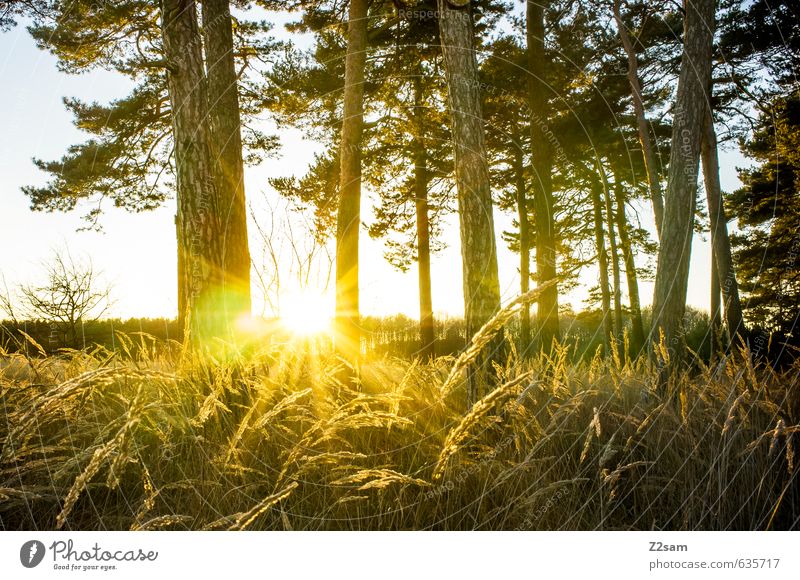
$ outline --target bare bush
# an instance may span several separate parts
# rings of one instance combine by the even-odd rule
[[[69,252],[56,250],[48,261],[42,264],[43,271],[42,282],[18,285],[13,293],[7,289],[5,293],[0,299],[0,307],[13,319],[43,320],[51,324],[51,338],[73,347],[81,345],[80,337],[82,325],[98,320],[106,313],[112,304],[110,296],[110,287],[101,281],[101,272],[97,271],[90,259],[76,261]]]

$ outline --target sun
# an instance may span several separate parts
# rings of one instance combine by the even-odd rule
[[[295,335],[306,336],[328,332],[330,328],[330,307],[325,297],[321,294],[309,291],[301,291],[285,297],[281,304],[281,322],[286,329]]]

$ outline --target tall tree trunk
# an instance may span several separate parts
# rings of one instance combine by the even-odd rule
[[[696,196],[700,145],[705,118],[708,113],[706,90],[710,83],[712,42],[715,25],[715,0],[686,0],[685,5],[685,23],[684,48],[679,76],[673,124],[669,171],[653,301],[653,331],[657,340],[662,331],[672,362],[676,363],[682,359],[685,349],[682,333],[682,324],[685,311]],[[661,373],[662,386],[667,374]]]
[[[593,207],[595,241],[598,257],[598,263],[600,278],[600,285],[603,319],[603,343],[605,352],[609,352],[609,342],[614,333],[613,322],[611,315],[611,301],[609,288],[608,263],[604,239],[603,222],[603,214],[599,180],[594,178],[591,185],[591,196]]]
[[[709,338],[710,350],[710,358],[713,359],[720,345],[721,332],[721,303],[720,299],[721,291],[719,275],[716,262],[717,260],[714,250],[712,246],[711,270],[710,318]]]
[[[229,0],[202,0],[202,14],[208,84],[209,114],[212,137],[212,150],[216,162],[217,184],[222,232],[221,248],[223,265],[224,303],[228,318],[234,320],[251,312],[250,280],[251,265],[247,229],[247,216],[245,196],[240,113]]]
[[[414,179],[415,183],[416,209],[417,247],[419,275],[418,283],[419,289],[420,333],[421,346],[419,355],[426,360],[435,357],[435,342],[434,323],[432,303],[430,240],[429,210],[428,203],[428,176],[425,153],[421,152],[417,154]]]
[[[460,226],[466,330],[468,338],[474,335],[481,327],[500,307],[500,295],[492,203],[479,88],[477,63],[473,47],[473,26],[470,5],[460,8],[453,7],[447,0],[438,0],[440,19],[440,33],[449,93]],[[468,405],[474,403],[479,396],[478,387],[481,382],[471,371],[467,387]],[[488,358],[477,362],[480,367],[501,348],[499,340],[488,347]]]
[[[628,225],[625,210],[625,203],[622,182],[618,176],[614,175],[615,184],[614,189],[617,209],[616,216],[616,224],[620,239],[620,244],[623,256],[630,306],[631,325],[630,350],[632,357],[638,356],[644,344],[645,338],[641,310],[637,276],[634,257],[628,230]]]
[[[514,152],[514,166],[517,210],[520,234],[519,240],[520,262],[520,293],[524,295],[530,290],[530,239],[527,195],[524,171],[524,156],[521,148],[516,148]],[[520,341],[519,350],[524,355],[529,351],[531,338],[530,319],[530,303],[525,301],[520,310]]]
[[[420,337],[421,341],[420,356],[424,359],[432,359],[435,355],[435,339],[432,300],[431,275],[430,231],[428,197],[429,175],[427,167],[427,153],[424,135],[424,108],[421,75],[422,71],[420,66],[414,78],[414,140],[415,154],[414,177],[416,217],[417,248],[420,324]]]
[[[359,242],[361,187],[361,143],[363,128],[363,87],[365,74],[368,0],[350,0],[345,74],[343,119],[340,146],[340,166],[339,201],[337,221],[336,274],[336,348],[347,360],[356,361],[360,353],[359,267]]]
[[[608,227],[609,244],[612,274],[613,292],[613,296],[615,339],[620,341],[624,326],[623,320],[621,298],[621,276],[619,260],[619,254],[614,225],[613,216],[609,215],[607,219]],[[609,195],[606,190],[607,199]]]
[[[549,117],[547,93],[549,89],[545,80],[546,55],[544,45],[544,14],[549,2],[531,2],[527,3],[526,19],[527,59],[529,75],[529,106],[531,111],[530,130],[534,175],[533,188],[534,213],[536,228],[536,257],[537,279],[539,285],[556,278],[556,268],[557,256],[552,185],[552,152],[548,136],[550,132],[547,125]],[[557,285],[553,285],[539,295],[537,317],[543,350],[549,350],[554,340],[560,340]]]
[[[174,217],[175,233],[177,244],[177,270],[176,277],[177,281],[178,333],[178,340],[182,341],[186,338],[185,334],[186,328],[188,308],[188,283],[186,261],[186,247],[182,242],[181,223],[177,212]]]
[[[620,0],[614,0],[613,7],[614,15],[621,40],[628,59],[628,68],[627,75],[631,89],[633,105],[636,118],[639,137],[641,143],[653,209],[657,233],[660,239],[664,212],[664,204],[659,175],[658,167],[650,137],[648,123],[646,118],[638,72],[638,64],[635,50],[620,14]]]
[[[709,110],[705,118],[701,152],[703,172],[711,229],[711,240],[718,278],[724,302],[724,316],[732,343],[736,343],[736,338],[743,339],[746,333],[733,261],[719,176],[719,165],[716,134],[713,123],[713,118]]]
[[[608,234],[613,280],[614,327],[616,335],[621,335],[623,326],[621,302],[621,284],[619,262],[619,255],[614,228],[614,220],[613,209],[607,176],[606,172],[602,164],[602,160],[598,158],[598,166],[602,181],[606,215],[606,219],[608,226]]]
[[[218,194],[215,183],[214,161],[210,146],[211,134],[208,125],[208,106],[201,43],[194,0],[162,0],[162,33],[165,58],[168,63],[168,88],[171,104],[177,178],[177,229],[179,262],[183,269],[178,278],[181,292],[178,302],[185,310],[178,315],[184,323],[184,338],[196,344],[205,339],[222,334],[226,330],[227,322],[219,302],[222,280]]]

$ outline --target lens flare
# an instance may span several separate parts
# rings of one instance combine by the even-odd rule
[[[285,297],[281,304],[281,324],[294,335],[305,336],[329,332],[331,318],[330,314],[331,310],[325,296],[311,292],[302,291]]]

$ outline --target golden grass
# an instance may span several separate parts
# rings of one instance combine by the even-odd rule
[[[388,358],[363,365],[359,389],[338,382],[340,363],[332,356],[287,345],[220,361],[171,348],[123,337],[121,351],[68,351],[52,357],[0,354],[0,529],[259,529],[292,530],[345,529],[783,529],[800,527],[800,503],[795,456],[800,414],[799,367],[777,372],[752,364],[746,352],[677,376],[662,397],[654,389],[658,370],[647,361],[621,361],[619,355],[568,364],[566,349],[530,360],[518,360],[513,351],[505,365],[496,365],[488,394],[469,410],[464,407],[467,359],[442,358],[430,364]]]

